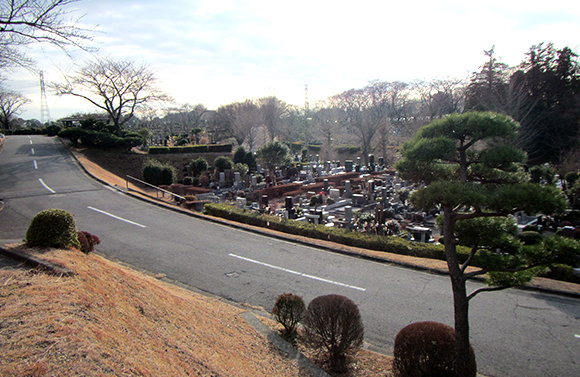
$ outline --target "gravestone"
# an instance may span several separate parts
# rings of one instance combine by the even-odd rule
[[[352,196],[351,180],[347,180],[343,183],[345,183],[345,192],[344,194],[345,198],[351,198]]]

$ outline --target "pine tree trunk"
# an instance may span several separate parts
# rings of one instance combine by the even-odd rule
[[[456,251],[456,246],[454,236],[455,215],[451,207],[444,206],[444,242],[446,255],[452,286],[454,306],[454,315],[456,339],[455,349],[456,353],[456,376],[466,377],[472,375],[471,360],[469,337],[469,306],[464,276],[461,270]]]

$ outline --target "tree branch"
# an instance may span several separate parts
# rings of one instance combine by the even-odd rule
[[[467,300],[469,301],[470,300],[478,294],[484,292],[498,291],[503,290],[509,288],[508,286],[496,286],[494,287],[486,287],[477,289],[467,296]]]

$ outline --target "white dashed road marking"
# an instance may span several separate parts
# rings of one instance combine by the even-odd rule
[[[42,179],[43,178],[40,178],[38,179],[42,186],[46,189],[53,194],[57,193],[56,192],[56,191],[51,188],[47,185],[46,185]]]
[[[119,220],[123,221],[130,224],[135,225],[142,228],[146,228],[146,226],[133,221],[129,220],[123,218],[112,214],[102,210],[90,206],[86,207],[92,210],[106,215],[116,219]]]
[[[307,278],[327,283],[344,287],[361,291],[366,291],[366,288],[363,288],[331,280],[300,272],[269,264],[234,254],[230,253],[229,256],[243,260],[249,262],[270,268]]]

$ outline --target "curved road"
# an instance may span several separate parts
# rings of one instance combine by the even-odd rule
[[[318,295],[337,293],[349,297],[359,306],[365,327],[365,340],[391,354],[395,336],[401,328],[415,321],[434,320],[452,325],[453,319],[450,282],[446,277],[350,257],[287,242],[208,222],[135,199],[100,184],[86,176],[58,139],[39,136],[9,136],[0,153],[0,200],[4,201],[4,208],[0,213],[0,243],[22,240],[33,215],[46,208],[62,208],[74,214],[79,229],[88,231],[101,237],[100,253],[150,272],[166,274],[169,279],[224,298],[270,309],[279,294],[289,292],[299,294],[308,302]],[[488,376],[563,377],[580,375],[580,300],[552,295],[512,290],[479,295],[471,304],[470,315],[472,343],[476,352],[479,372]],[[475,290],[480,284],[472,282],[470,288]]]

